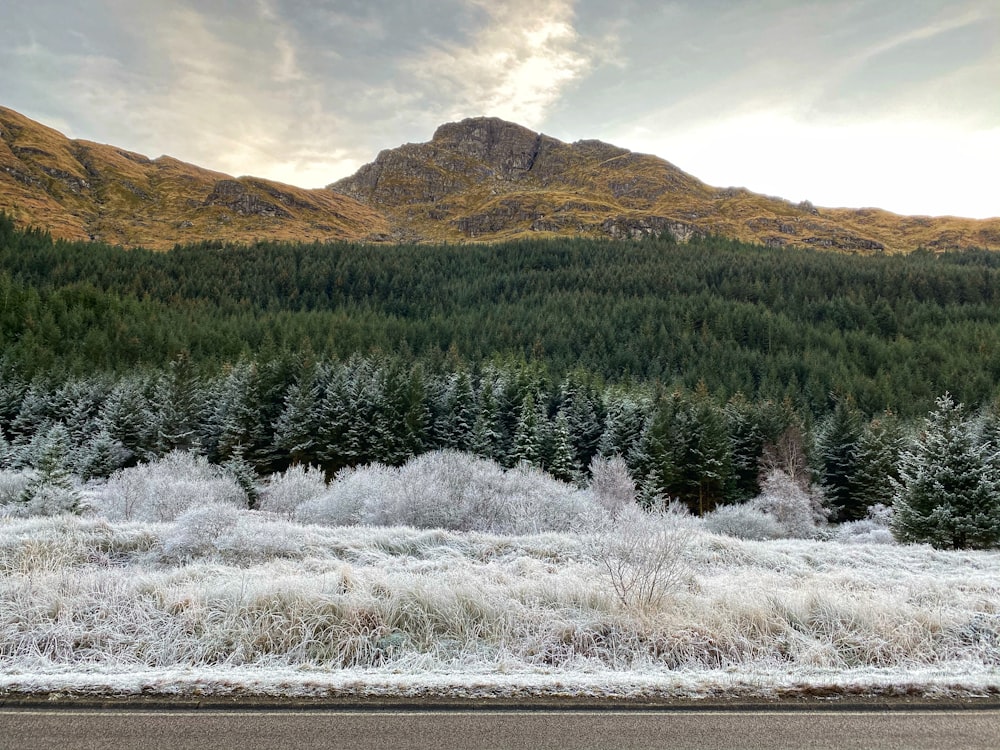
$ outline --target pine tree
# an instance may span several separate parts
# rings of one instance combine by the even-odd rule
[[[319,402],[319,412],[317,420],[317,457],[327,476],[331,476],[344,467],[352,464],[346,450],[345,442],[352,423],[352,411],[348,386],[348,371],[342,364],[334,364],[328,378]]]
[[[116,471],[129,465],[134,457],[133,453],[129,450],[106,429],[102,428],[76,452],[75,465],[80,476],[84,481],[94,478],[107,478]]]
[[[304,374],[300,380],[290,386],[286,394],[284,408],[275,425],[274,443],[275,451],[286,462],[292,464],[302,463],[307,464],[316,463],[319,451],[318,438],[320,431],[319,418],[320,412],[321,386],[315,373],[310,370]]]
[[[572,375],[564,380],[560,387],[559,396],[559,411],[565,414],[574,454],[574,463],[581,468],[589,466],[592,459],[598,453],[604,430],[604,421],[601,402],[594,389],[585,384],[582,378]]]
[[[36,473],[20,496],[21,510],[25,515],[53,515],[66,512],[78,512],[80,497],[67,466],[69,455],[69,433],[63,424],[56,424],[47,433],[34,467]]]
[[[857,490],[858,454],[862,434],[861,417],[849,398],[839,398],[818,442],[818,451],[821,462],[820,483],[825,493],[829,505],[835,512],[834,520],[838,522],[858,520],[864,518],[867,509],[861,499]]]
[[[903,447],[903,435],[898,421],[893,414],[888,412],[872,420],[863,428],[858,446],[854,490],[858,504],[866,510],[877,504],[888,506],[892,504],[894,492],[893,480],[899,481],[899,462]]]
[[[988,548],[1000,544],[1000,461],[990,445],[983,441],[974,423],[966,418],[963,407],[947,395],[937,400],[937,407],[926,420],[923,431],[913,448],[903,451],[900,464],[900,479],[895,484],[894,510],[892,528],[897,539],[904,542],[928,542],[938,548]]]
[[[576,482],[580,480],[583,468],[578,465],[570,431],[569,419],[564,411],[560,411],[557,415],[551,431],[551,456],[546,467],[547,471],[556,478],[567,482]]]
[[[543,423],[546,419],[536,404],[534,393],[527,391],[521,405],[520,413],[514,438],[513,458],[517,462],[524,462],[536,467],[541,467],[544,457],[545,443]]]
[[[245,459],[243,446],[237,445],[232,450],[230,456],[222,465],[222,469],[232,477],[243,491],[247,499],[247,506],[250,510],[257,508],[260,495],[258,487],[258,477],[254,469]]]
[[[105,430],[137,458],[144,461],[155,456],[156,424],[146,392],[147,383],[139,377],[127,376],[117,382],[102,406],[100,413],[100,429]]]
[[[174,450],[188,450],[200,447],[199,432],[202,402],[199,381],[189,354],[184,351],[174,359],[155,384],[153,409],[156,423],[156,453],[163,455]]]
[[[502,428],[500,415],[494,395],[492,382],[488,380],[483,384],[476,413],[476,418],[470,439],[470,450],[478,456],[495,460],[499,463],[503,464],[505,460],[502,447]]]

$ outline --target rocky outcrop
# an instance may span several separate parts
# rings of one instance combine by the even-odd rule
[[[256,216],[290,218],[292,214],[276,205],[267,201],[252,193],[241,182],[226,179],[218,181],[203,204],[207,206],[222,206],[229,209],[242,216]]]

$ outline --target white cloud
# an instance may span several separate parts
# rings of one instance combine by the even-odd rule
[[[513,120],[531,127],[538,126],[569,85],[585,74],[593,65],[595,57],[573,27],[573,4],[565,0],[520,0],[498,3],[487,0],[470,0],[470,4],[485,13],[488,22],[463,43],[444,43],[427,49],[419,56],[403,63],[402,68],[446,100],[445,120],[487,114]]]

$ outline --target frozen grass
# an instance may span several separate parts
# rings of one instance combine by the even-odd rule
[[[682,523],[684,576],[650,607],[628,607],[616,594],[601,558],[603,531],[575,530],[516,536],[402,527],[335,527],[297,524],[273,514],[239,510],[224,502],[211,508],[190,507],[174,521],[157,524],[73,518],[0,519],[0,691],[259,693],[269,695],[534,695],[764,695],[816,691],[982,694],[1000,692],[1000,553],[946,552],[920,546],[864,545],[799,540],[745,541],[707,533]]]

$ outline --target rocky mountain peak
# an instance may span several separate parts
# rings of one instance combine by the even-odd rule
[[[545,137],[523,126],[496,118],[479,117],[439,126],[430,143],[451,150],[467,157],[480,161],[495,169],[501,174],[509,176],[514,172],[531,170]],[[546,139],[554,143],[559,143],[554,139]]]

